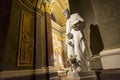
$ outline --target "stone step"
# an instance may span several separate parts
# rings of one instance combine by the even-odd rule
[[[100,80],[120,80],[120,69],[119,68],[117,69],[110,69],[102,70],[100,76]]]
[[[80,77],[80,80],[99,80],[99,71],[88,71],[86,72],[81,72],[79,73]]]
[[[81,72],[79,73],[81,77],[87,76],[96,75],[96,72],[94,71],[88,71],[84,72]]]

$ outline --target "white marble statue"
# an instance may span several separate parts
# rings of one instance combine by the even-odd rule
[[[70,56],[74,54],[74,45],[73,34],[71,32],[71,28],[72,30],[70,23],[69,24],[70,20],[69,22],[70,14],[70,13],[68,9],[67,9],[63,11],[64,16],[67,18],[66,25],[66,38],[67,52],[67,57],[70,58]]]
[[[68,59],[69,57],[69,56],[73,54],[73,55],[77,55],[77,58],[78,62],[81,62],[81,72],[83,70],[84,71],[88,71],[88,62],[86,58],[85,49],[86,51],[86,46],[84,40],[82,30],[83,32],[83,29],[81,25],[84,21],[84,19],[77,13],[71,14],[70,16],[70,14],[67,9],[66,12],[63,14],[67,17],[66,26],[66,36],[68,36],[71,34],[74,36],[70,39],[74,39],[73,40],[73,43],[72,41],[73,47],[72,45],[70,49],[69,45],[67,45],[67,49]],[[67,44],[69,40],[71,40],[67,37],[66,40]]]
[[[81,54],[84,53],[85,47],[83,39],[82,41],[83,36],[81,32],[78,28],[80,27],[80,22],[83,22],[84,21],[82,17],[81,17],[76,13],[74,14],[72,14],[69,19],[69,23],[70,23],[72,30],[71,28],[71,32],[73,35],[74,45],[74,49],[76,56],[77,54],[77,59],[81,61]]]

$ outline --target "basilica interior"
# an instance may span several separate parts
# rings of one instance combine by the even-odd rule
[[[119,0],[63,0],[0,0],[0,80],[120,80],[120,60],[119,62],[120,56],[120,21],[119,23],[120,17],[120,9]],[[82,70],[78,73],[80,77],[69,78],[68,74],[70,67],[68,62],[66,42],[66,24],[67,18],[63,14],[63,10],[68,9],[70,12],[70,14],[78,13],[84,20],[84,21],[81,25],[83,29],[82,31],[84,39],[87,49],[87,53],[86,57],[89,57],[89,67],[88,71],[82,71]],[[69,74],[72,76],[75,74]]]

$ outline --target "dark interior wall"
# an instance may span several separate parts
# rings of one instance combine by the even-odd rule
[[[11,5],[12,1],[10,0],[0,0],[0,71],[2,69],[3,57],[3,55],[5,47],[6,40],[8,32],[9,25],[10,21],[9,23],[10,17]],[[8,10],[8,8],[9,8],[9,9]]]
[[[0,80],[48,80],[48,77],[52,77],[57,76],[57,72],[51,72],[49,75],[47,71],[43,71],[42,72],[41,67],[46,67],[46,57],[49,55],[46,55],[46,40],[45,19],[44,12],[37,8],[36,7],[36,6],[29,2],[35,2],[38,0],[0,0],[0,39],[0,76]],[[23,63],[20,65],[18,65],[18,59],[19,49],[22,48],[26,48],[26,45],[23,46],[19,48],[20,40],[22,40],[24,38],[30,39],[31,41],[31,36],[30,38],[22,35],[22,39],[20,36],[21,33],[24,33],[25,30],[20,30],[24,28],[25,29],[26,27],[26,31],[32,31],[28,33],[34,33],[34,37],[33,35],[32,40],[34,39],[34,53],[32,56],[34,57],[33,64],[29,65],[27,65],[29,63]],[[27,52],[26,52],[20,57],[25,57]],[[26,49],[22,49],[21,52],[25,50]],[[30,48],[31,51],[31,46],[29,46]],[[27,56],[30,55],[29,53]],[[27,64],[26,65],[22,65],[25,64]],[[30,60],[32,60],[31,58]]]
[[[41,39],[40,41],[41,37],[40,39],[41,32],[41,28],[39,27],[40,25],[42,23],[39,22],[41,22],[40,18],[41,20],[41,16],[40,15],[36,15],[36,53],[35,64],[36,66],[34,67],[39,68],[40,65],[41,67],[41,63],[42,59],[38,57],[43,55],[39,54],[40,52],[41,54],[41,47],[40,49],[41,45],[41,41],[40,43]],[[38,23],[39,23],[40,23],[39,25]]]
[[[90,24],[97,24],[100,34],[102,42],[103,42],[104,49],[109,49],[116,48],[120,47],[120,41],[119,43],[120,39],[119,35],[120,33],[120,29],[119,24],[120,26],[119,20],[120,22],[120,15],[119,17],[120,12],[119,7],[120,7],[119,3],[120,1],[118,0],[113,0],[115,1],[111,0],[107,1],[108,0],[69,0],[71,12],[73,13],[75,12],[79,12],[82,17],[83,17],[85,21],[84,25],[85,27],[84,31],[85,37],[87,40],[89,48],[90,46]]]
[[[39,10],[36,11],[36,9],[32,7],[27,3],[24,4],[22,3],[18,0],[0,0],[0,9],[2,12],[0,14],[0,70],[6,71],[9,70],[23,70],[35,69],[40,69],[41,67],[46,65],[46,55],[45,33],[45,26],[44,21],[45,23],[44,13]],[[17,66],[18,60],[18,53],[19,45],[20,35],[20,31],[22,16],[21,14],[23,10],[35,18],[33,20],[34,26],[34,28],[36,33],[34,33],[34,51],[34,61],[35,63],[31,66]],[[23,0],[23,1],[27,1],[25,0]],[[25,6],[26,4],[27,6],[27,7]],[[38,0],[33,0],[36,1]],[[37,12],[37,16],[36,14]]]
[[[43,13],[43,15],[37,14],[36,17],[36,56],[35,61],[36,65],[35,63],[37,69],[42,68],[40,67],[45,67],[46,63],[46,45],[45,41],[46,43],[45,36],[45,26],[44,28],[45,24],[45,17]]]
[[[88,45],[87,43],[89,51],[92,55],[91,51],[90,46],[91,45],[90,40],[90,25],[92,24],[96,24],[95,13],[94,13],[92,4],[90,0],[81,0],[82,11],[83,11],[85,22],[85,27],[84,32]]]
[[[120,46],[120,35],[119,37],[120,31],[120,21],[119,23],[120,19],[120,12],[119,7],[120,9],[120,3],[119,5],[120,1],[118,0],[113,0],[115,1],[111,0],[107,1],[109,0],[92,0],[92,2],[94,9],[97,22],[100,30],[104,45],[105,50],[106,49],[119,48]]]
[[[70,9],[70,13],[72,14],[75,13],[79,13],[83,18],[83,14],[81,4],[81,0],[69,0]]]
[[[29,12],[34,15],[34,13],[33,13],[29,10],[21,5],[20,4],[18,1],[19,0],[12,0],[12,3],[8,3],[11,4],[11,9],[11,10],[9,14],[10,15],[9,19],[10,19],[9,25],[7,25],[7,30],[8,28],[6,41],[4,44],[5,46],[4,52],[2,58],[3,56],[3,61],[2,61],[3,63],[2,70],[10,70],[25,69],[33,69],[33,65],[31,68],[31,66],[23,67],[17,67],[18,53],[19,39],[20,24],[21,20],[20,22],[21,16],[21,11],[24,10],[28,11]],[[8,10],[10,9],[10,8],[5,9]],[[7,20],[5,17],[3,18]],[[3,12],[5,11],[4,9]],[[4,0],[6,1],[8,0]]]

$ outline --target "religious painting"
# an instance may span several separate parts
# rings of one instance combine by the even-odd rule
[[[31,14],[25,11],[22,11],[21,14],[21,22],[20,27],[19,38],[19,42],[18,57],[18,64],[16,65],[21,66],[32,66],[33,65],[33,61],[34,49],[34,15]]]

